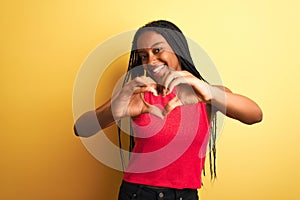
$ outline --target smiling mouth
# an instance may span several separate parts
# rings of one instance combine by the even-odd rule
[[[155,74],[159,74],[159,73],[162,69],[166,67],[166,65],[161,65],[151,71]]]

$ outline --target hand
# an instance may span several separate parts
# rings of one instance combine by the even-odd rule
[[[167,94],[173,91],[174,87],[176,87],[180,90],[178,91],[178,95],[181,101],[185,104],[191,104],[196,103],[202,101],[206,102],[210,102],[212,98],[211,90],[211,86],[207,83],[205,81],[201,80],[194,76],[190,73],[186,71],[179,71],[169,70],[169,73],[166,74],[164,78],[163,84],[166,89],[167,87]]]
[[[211,97],[211,86],[205,82],[197,78],[190,73],[186,71],[176,71],[169,69],[169,70],[160,81],[164,88],[166,89],[162,92],[163,96],[168,94],[172,92],[176,86],[176,96],[172,100],[168,102],[164,109],[163,114],[164,116],[168,114],[172,110],[178,106],[190,104],[195,104],[201,102],[205,102],[210,103]]]
[[[129,116],[133,117],[143,113],[151,113],[161,118],[163,118],[162,112],[157,107],[145,102],[144,97],[144,92],[152,92],[156,97],[158,94],[158,90],[160,90],[158,84],[149,77],[141,76],[142,77],[137,77],[133,80],[129,82],[113,97],[111,101],[111,105],[112,113],[115,119],[119,119],[123,117]]]
[[[187,71],[170,71],[165,77],[163,85],[168,89],[168,92],[172,91],[175,86],[178,88],[177,97],[182,103],[182,105],[187,104],[191,104],[203,101],[210,104],[215,108],[213,112],[219,111],[228,116],[235,119],[247,124],[252,124],[258,122],[262,120],[262,112],[258,105],[252,100],[247,97],[237,94],[233,93],[227,88],[223,86],[213,86],[195,77]]]
[[[130,116],[133,117],[143,113],[150,113],[156,115],[157,117],[164,118],[172,110],[178,106],[190,104],[195,104],[203,101],[207,102],[210,97],[209,96],[210,93],[208,88],[208,84],[202,81],[195,77],[187,71],[179,71],[169,70],[169,72],[165,74],[162,80],[159,84],[149,77],[141,76],[143,77],[138,77],[133,80],[129,82],[123,87],[119,93],[112,98],[112,112],[115,119],[119,119],[126,116]],[[173,99],[168,102],[163,111],[162,111],[157,107],[148,103],[144,99],[144,92],[152,92],[156,96],[160,94],[165,95],[170,93],[176,86],[176,95]],[[202,90],[197,91],[192,87],[197,83],[197,88],[201,88]]]

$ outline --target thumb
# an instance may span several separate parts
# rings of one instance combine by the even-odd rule
[[[149,113],[150,113],[160,118],[160,119],[164,119],[165,116],[164,116],[162,112],[157,106],[151,105],[147,108],[149,109]]]
[[[142,100],[144,104],[144,108],[143,113],[150,113],[162,119],[164,118],[164,116],[161,110],[161,108],[160,110],[157,106],[149,104],[149,103],[145,101],[143,93],[140,94]]]
[[[177,96],[176,96],[168,102],[165,106],[163,111],[163,115],[165,116],[170,113],[173,109],[179,106],[182,106],[183,104]]]

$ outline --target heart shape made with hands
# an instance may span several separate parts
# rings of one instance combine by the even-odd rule
[[[175,107],[191,104],[195,104],[202,101],[195,93],[191,86],[190,86],[186,84],[182,84],[177,86],[176,86],[173,91],[174,92],[175,92],[175,96],[167,102],[167,103],[163,109],[160,109],[160,108],[145,101],[143,93],[141,93],[141,97],[149,112],[150,113],[162,119],[164,119]],[[152,85],[156,92],[152,92],[154,96],[156,96],[160,95],[164,98],[166,98],[166,95],[170,94],[172,91],[170,91],[164,87],[165,86],[158,84],[154,84],[156,85]]]

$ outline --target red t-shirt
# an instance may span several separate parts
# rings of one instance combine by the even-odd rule
[[[128,182],[148,185],[181,189],[186,188],[192,188],[196,189],[201,187],[201,173],[204,166],[207,143],[209,139],[209,123],[206,110],[206,104],[202,102],[196,104],[179,106],[173,109],[163,120],[149,113],[142,114],[132,119],[132,126],[135,138],[135,143],[128,166],[124,174],[124,180]],[[162,109],[176,95],[174,91],[165,97],[159,96],[155,96],[149,92],[144,95],[145,101]]]

